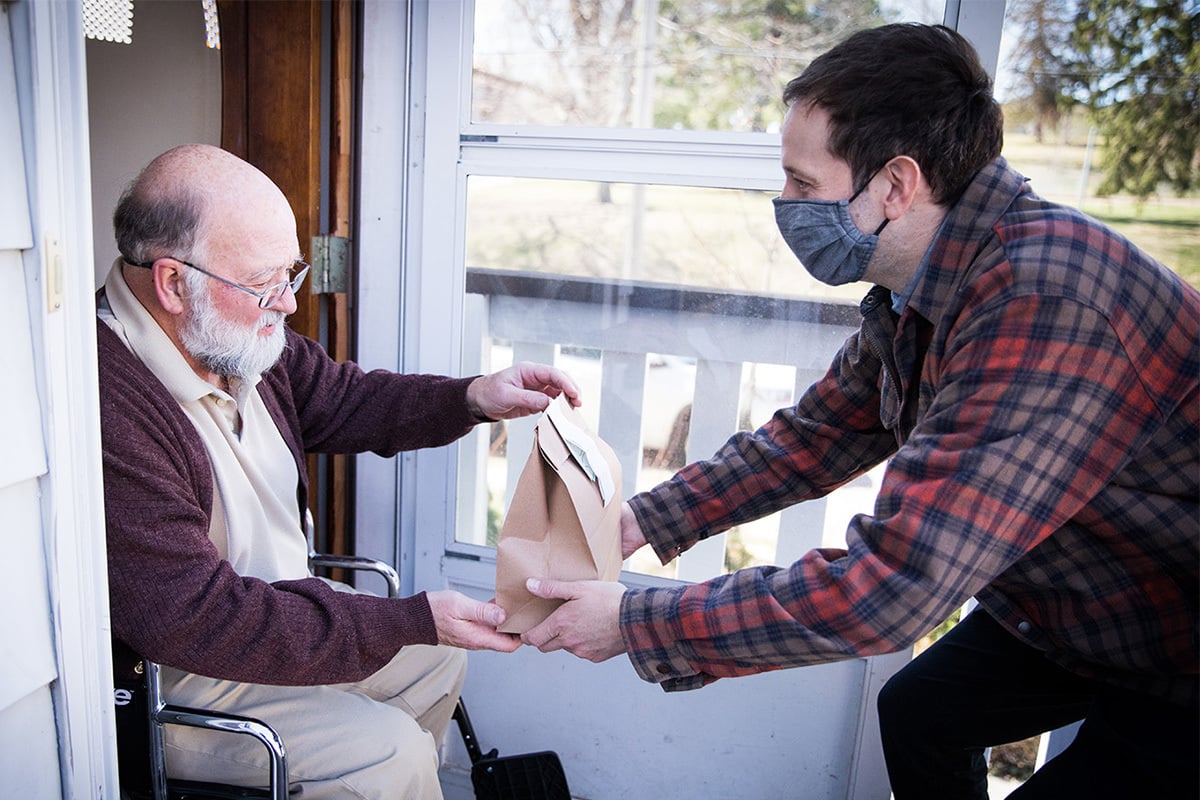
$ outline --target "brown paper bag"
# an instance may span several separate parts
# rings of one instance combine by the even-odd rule
[[[499,631],[520,634],[542,622],[562,601],[534,597],[524,586],[529,577],[565,580],[617,580],[622,564],[620,539],[621,467],[610,446],[589,432],[580,414],[561,397],[553,402],[536,424],[533,448],[520,476],[497,543],[496,602],[507,612]]]

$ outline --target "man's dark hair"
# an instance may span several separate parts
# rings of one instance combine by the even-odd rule
[[[149,192],[135,180],[123,193],[114,211],[113,218],[114,232],[119,253],[128,264],[141,264],[165,256],[172,256],[186,259],[190,258],[201,222],[201,203],[195,195],[186,191],[169,193]]]
[[[874,173],[895,156],[906,155],[916,160],[931,188],[935,202],[946,204],[955,201],[978,170],[999,155],[1003,141],[1002,111],[992,95],[992,82],[973,47],[959,34],[946,26],[900,23],[857,32],[818,58],[798,77],[787,83],[782,98],[787,106],[797,102],[818,106],[830,115],[830,153],[850,164],[856,189],[866,183]]]

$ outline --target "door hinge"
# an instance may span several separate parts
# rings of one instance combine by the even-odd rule
[[[351,242],[349,238],[329,235],[313,236],[311,252],[312,279],[311,292],[315,294],[323,294],[347,292]]]

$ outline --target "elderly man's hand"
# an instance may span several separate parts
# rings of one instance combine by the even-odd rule
[[[520,638],[513,634],[500,633],[495,630],[505,619],[504,611],[493,603],[480,602],[454,591],[444,590],[427,593],[427,598],[431,607],[438,636],[439,644],[454,646],[470,650],[493,650],[503,652],[514,652],[521,644]]]
[[[524,642],[546,652],[564,649],[576,656],[598,663],[625,652],[626,648],[619,627],[620,600],[626,588],[620,583],[603,581],[560,581],[530,578],[527,582],[528,591],[539,597],[561,599],[567,601],[540,624],[529,630],[522,637]]]
[[[577,408],[581,403],[578,387],[566,373],[549,365],[526,362],[519,362],[508,368],[476,379],[468,386],[466,397],[469,408],[478,418],[496,420],[517,418],[544,411],[554,397],[565,395],[572,406]]]

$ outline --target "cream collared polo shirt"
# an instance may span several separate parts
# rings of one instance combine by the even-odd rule
[[[132,293],[122,275],[122,259],[116,260],[105,282],[106,304],[99,309],[99,316],[168,389],[198,431],[211,461],[215,488],[209,536],[222,558],[227,559],[238,573],[272,582],[308,577],[307,541],[299,523],[296,497],[298,477],[295,461],[256,389],[257,382],[231,381],[229,394],[199,378],[163,330]]]

